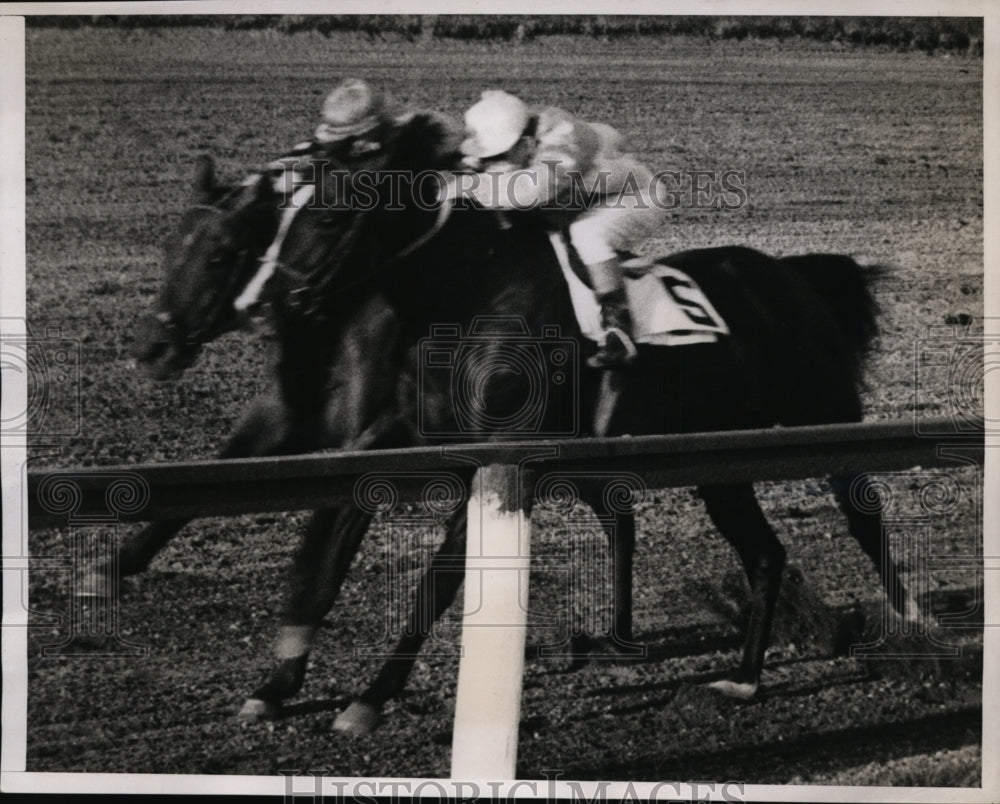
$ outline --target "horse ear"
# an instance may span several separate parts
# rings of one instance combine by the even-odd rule
[[[214,162],[211,156],[201,153],[196,160],[194,186],[196,198],[202,203],[210,203],[214,195],[216,187]]]

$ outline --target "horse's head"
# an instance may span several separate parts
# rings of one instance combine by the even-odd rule
[[[167,239],[164,260],[164,280],[152,311],[141,317],[136,327],[135,356],[154,379],[165,379],[178,375],[193,363],[204,344],[237,327],[240,321],[232,303],[252,275],[277,226],[277,205],[271,183],[266,177],[251,185],[228,187],[217,184],[211,159],[204,157],[199,160],[195,183],[195,204],[183,217],[178,231]]]

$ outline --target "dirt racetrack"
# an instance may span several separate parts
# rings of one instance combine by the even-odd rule
[[[266,380],[269,353],[255,334],[233,333],[210,347],[178,384],[155,385],[128,367],[132,324],[158,288],[160,245],[188,203],[193,160],[201,151],[215,155],[223,175],[235,181],[310,134],[324,93],[341,77],[357,74],[382,83],[404,104],[458,113],[495,85],[620,127],[641,160],[683,173],[735,171],[745,180],[746,202],[734,210],[699,204],[689,185],[649,253],[734,243],[776,253],[839,252],[888,269],[878,291],[883,331],[871,358],[865,399],[868,419],[947,414],[982,388],[917,360],[928,339],[959,357],[969,349],[962,323],[982,316],[982,59],[844,48],[833,44],[657,38],[611,42],[553,37],[520,43],[432,42],[198,29],[27,31],[27,302],[31,331],[73,341],[80,353],[80,429],[72,428],[74,393],[53,402],[49,423],[60,449],[41,453],[32,466],[102,465],[208,457]],[[334,716],[373,674],[421,562],[441,529],[419,509],[388,517],[367,540],[321,637],[305,687],[282,721],[246,724],[232,716],[268,666],[289,564],[305,515],[205,520],[190,526],[143,577],[126,582],[118,613],[121,635],[147,649],[142,656],[101,658],[95,646],[45,657],[41,647],[61,641],[71,609],[71,575],[57,559],[70,553],[69,531],[33,531],[29,645],[28,770],[256,774],[321,768],[342,776],[447,776],[459,613],[452,611],[377,733],[352,742],[330,731]],[[570,673],[567,659],[530,660],[526,672],[518,775],[533,779],[554,768],[570,779],[731,779],[751,783],[979,785],[982,703],[981,629],[948,629],[947,641],[964,645],[961,658],[925,662],[883,660],[875,669],[831,652],[820,635],[789,626],[770,652],[761,699],[744,705],[713,699],[698,684],[736,663],[734,628],[720,616],[737,562],[688,490],[650,491],[642,510],[636,566],[636,631],[651,650],[640,663],[597,661]],[[851,538],[822,481],[757,484],[763,504],[811,593],[838,613],[852,606],[878,612],[878,580]],[[950,498],[928,508],[920,492],[938,476],[925,470],[887,477],[899,517],[930,532],[935,555],[969,555],[979,550],[982,482],[973,468],[947,470]],[[597,523],[581,512],[572,525],[541,509],[535,555],[591,555],[588,571],[604,578]],[[609,603],[602,584],[568,595],[555,573],[540,570],[533,578],[532,609],[601,622]],[[933,570],[925,588],[938,610],[961,608],[980,579],[974,570]],[[537,626],[528,637],[535,646],[566,622]]]

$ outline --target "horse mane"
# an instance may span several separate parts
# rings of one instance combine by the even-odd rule
[[[417,170],[448,170],[458,168],[461,164],[460,139],[455,133],[461,130],[456,121],[441,113],[430,111],[422,111],[412,114],[397,130],[393,138],[394,155],[393,162],[395,166]]]
[[[441,283],[443,302],[472,296],[484,300],[512,292],[510,286],[529,283],[547,290],[564,287],[558,265],[547,244],[540,213],[526,211],[507,216],[463,204],[455,206],[441,231],[410,255],[408,249],[432,230],[439,218],[437,205],[425,205],[429,183],[421,184],[422,176],[435,171],[444,173],[461,168],[456,124],[437,112],[413,113],[386,138],[381,149],[362,154],[349,164],[334,159],[332,168],[341,182],[334,193],[324,187],[325,208],[305,207],[296,217],[286,241],[289,252],[282,255],[283,270],[315,278],[320,286],[354,289],[372,282],[390,299],[405,300],[414,284],[428,281],[428,273],[419,268],[427,262],[450,265],[450,276],[432,279]],[[400,192],[399,206],[386,207],[387,199]],[[525,252],[538,256],[523,265]],[[487,261],[497,270],[479,271]],[[336,306],[342,300],[322,300]],[[454,265],[456,253],[462,265]]]

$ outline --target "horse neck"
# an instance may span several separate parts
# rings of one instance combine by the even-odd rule
[[[369,286],[359,288],[346,295],[336,309],[320,315],[308,315],[282,304],[280,299],[271,305],[272,319],[279,345],[277,371],[281,395],[295,416],[306,419],[333,411],[335,415],[327,418],[325,437],[334,442],[326,445],[338,446],[356,439],[378,413],[394,404],[394,390],[400,373],[404,342],[397,317],[384,299]]]
[[[379,284],[384,295],[396,308],[407,325],[418,337],[426,335],[431,327],[442,324],[457,325],[466,333],[479,318],[510,318],[522,320],[531,334],[538,334],[544,325],[560,325],[564,334],[575,335],[576,324],[571,312],[568,293],[549,243],[542,230],[531,221],[505,229],[498,225],[498,217],[488,211],[456,209],[445,228],[428,243],[381,276]]]
[[[271,201],[258,202],[239,213],[239,224],[245,233],[246,241],[252,254],[258,258],[263,256],[276,237],[282,215],[282,211]]]
[[[470,210],[444,230],[433,245],[419,251],[383,278],[383,293],[397,311],[417,345],[418,404],[423,415],[423,435],[433,440],[500,440],[571,436],[587,431],[594,398],[593,373],[584,372],[581,360],[582,346],[567,288],[545,235],[540,231],[510,229],[491,234],[492,215]]]

